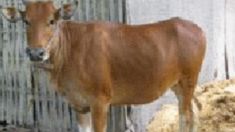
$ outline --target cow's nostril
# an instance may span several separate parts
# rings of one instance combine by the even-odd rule
[[[41,57],[43,57],[45,53],[44,51],[40,51],[38,55]]]

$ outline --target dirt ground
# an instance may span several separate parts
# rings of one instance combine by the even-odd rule
[[[235,79],[230,79],[232,80],[227,80],[212,82],[202,85],[201,87],[197,87],[195,94],[196,99],[198,100],[197,107],[196,107],[198,111],[197,113],[198,117],[198,132],[235,132]],[[176,132],[178,129],[178,106],[176,105],[172,105],[168,104],[168,105],[163,106],[159,112],[157,112],[154,118],[147,127],[147,132]]]
[[[29,129],[17,127],[11,126],[7,126],[9,127],[0,127],[0,132],[33,132],[33,130],[29,130]]]

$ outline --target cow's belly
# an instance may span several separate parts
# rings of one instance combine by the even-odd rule
[[[157,85],[159,84],[148,86],[136,84],[130,85],[116,85],[114,89],[113,96],[112,104],[114,105],[133,104],[144,104],[149,103],[155,100],[161,96],[170,88],[177,83],[177,79],[173,80],[172,80],[163,85]]]

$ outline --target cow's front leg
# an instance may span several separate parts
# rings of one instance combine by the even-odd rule
[[[79,112],[76,112],[77,122],[78,120],[78,126],[79,132],[92,132],[91,117],[91,112],[87,112],[83,113]]]
[[[109,105],[110,104],[99,102],[96,103],[91,106],[92,125],[93,125],[94,132],[106,132],[107,124],[107,116]]]

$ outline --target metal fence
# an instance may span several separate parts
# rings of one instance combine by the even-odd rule
[[[6,121],[11,124],[18,126],[21,125],[25,127],[30,127],[34,129],[34,131],[49,132],[73,132],[77,131],[77,125],[74,112],[69,106],[64,99],[59,96],[53,89],[45,72],[41,70],[35,69],[31,66],[25,54],[26,41],[25,40],[25,25],[20,21],[14,24],[9,23],[0,15],[0,121]],[[81,21],[94,20],[105,20],[121,22],[125,22],[125,0],[79,0],[79,6],[73,19]],[[120,126],[127,124],[124,122],[118,122],[118,120],[125,121],[126,110],[122,108],[115,108],[110,111],[110,115],[120,115],[118,116],[110,116],[109,121],[110,119],[109,131],[119,131]],[[24,6],[20,0],[0,0],[0,5],[7,6],[13,6],[24,10]],[[69,0],[65,1],[59,0],[54,0],[56,5],[61,5],[62,3],[69,2]]]

